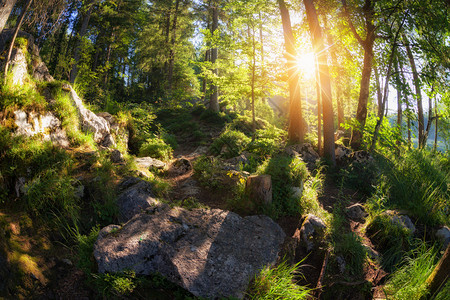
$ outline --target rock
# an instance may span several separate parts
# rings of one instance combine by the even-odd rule
[[[114,140],[114,139],[111,134],[107,134],[103,139],[101,142],[101,145],[108,148],[111,147],[116,146],[116,144]]]
[[[293,195],[294,198],[299,199],[302,197],[303,189],[303,183],[302,181],[300,187],[291,187],[291,188]]]
[[[95,142],[101,144],[105,139],[110,139],[110,130],[108,122],[103,118],[96,115],[91,111],[85,107],[81,99],[70,85],[64,83],[63,87],[71,92],[68,93],[73,104],[76,108],[80,119],[81,125],[81,130],[86,131],[93,133],[93,137]],[[106,143],[109,144],[111,140],[107,140]]]
[[[110,153],[110,158],[113,163],[123,163],[125,161],[124,158],[122,154],[119,150],[115,149],[113,149]]]
[[[208,147],[206,146],[200,146],[196,148],[189,156],[193,157],[202,156],[200,155],[205,155],[208,151]]]
[[[243,298],[248,284],[263,267],[276,263],[285,235],[282,229],[267,216],[251,216],[243,218],[234,213],[217,209],[197,209],[189,210],[177,207],[164,212],[144,213],[138,214],[121,228],[112,234],[104,234],[102,229],[94,247],[94,255],[100,273],[133,270],[138,274],[150,274],[158,272],[171,281],[181,286],[196,296],[212,299],[231,297]]]
[[[272,183],[270,175],[253,175],[248,177],[245,186],[245,191],[251,201],[255,204],[257,208],[263,206],[268,205],[272,203]]]
[[[382,213],[385,215],[389,216],[391,223],[408,229],[411,233],[413,235],[415,231],[415,227],[410,218],[406,215],[399,213],[401,212],[390,210],[388,210]]]
[[[85,189],[84,185],[81,184],[75,187],[75,189],[74,196],[79,199],[82,199],[84,197],[84,193]]]
[[[351,157],[352,161],[362,164],[369,164],[374,162],[374,160],[372,156],[371,156],[369,152],[361,150],[362,151],[357,151],[353,153],[352,153]]]
[[[134,160],[138,167],[149,169],[154,168],[159,169],[163,169],[166,165],[165,163],[159,160],[151,158],[152,157],[139,157]]]
[[[346,266],[346,264],[345,259],[341,256],[336,256],[336,261],[338,265],[339,270],[341,274],[344,274]]]
[[[26,182],[26,178],[24,177],[20,177],[16,180],[15,185],[15,189],[17,198],[21,197],[21,196],[26,194],[27,192]]]
[[[21,110],[16,110],[18,111],[14,111],[15,119],[15,123],[17,127],[15,131],[15,135],[24,135],[30,137],[40,133],[43,137],[43,140],[47,141],[51,141],[55,144],[61,147],[69,147],[69,142],[67,136],[64,130],[62,129],[60,120],[54,116],[51,112],[47,112],[43,115],[35,112],[25,112]]]
[[[335,151],[336,163],[339,165],[345,165],[350,163],[350,159],[352,152],[352,150],[343,146],[344,145],[336,144],[335,145]]]
[[[449,227],[445,226],[437,230],[437,231],[435,235],[442,244],[443,245],[443,249],[446,249],[448,245],[450,242],[450,231]]]
[[[355,221],[362,222],[364,222],[366,217],[368,216],[368,214],[365,210],[364,206],[359,203],[356,203],[346,208],[346,215],[351,219]]]
[[[310,143],[303,143],[305,144],[300,144],[290,145],[285,148],[284,153],[288,155],[293,157],[297,156],[301,157],[303,161],[307,164],[309,168],[313,168],[314,167],[316,162],[321,157],[319,155],[314,149]]]
[[[380,256],[379,252],[378,252],[375,250],[370,246],[366,244],[362,244],[364,248],[365,248],[368,255],[372,260],[378,260]]]
[[[54,81],[54,79],[50,74],[48,69],[44,62],[42,62],[39,58],[39,60],[34,67],[33,65],[33,77],[38,81],[45,81],[50,82]]]
[[[132,218],[135,215],[147,209],[148,208],[161,205],[161,203],[155,199],[152,191],[152,187],[150,183],[144,180],[138,179],[136,183],[132,184],[122,192],[118,195],[117,202],[119,209],[119,222],[125,222]],[[126,181],[130,182],[130,179],[126,179]]]
[[[191,163],[188,159],[183,158],[179,158],[173,162],[170,168],[170,172],[177,175],[181,175],[185,174],[189,172],[193,169],[193,167]]]
[[[225,170],[232,170],[237,171],[241,170],[241,168],[250,162],[250,157],[252,157],[252,154],[248,152],[244,151],[241,155],[225,160],[225,161],[223,165]]]
[[[326,227],[325,223],[318,217],[311,214],[308,214],[304,219],[303,224],[302,222],[301,228],[296,230],[296,233],[294,233],[294,238],[296,235],[299,239],[301,245],[306,249],[307,253],[316,248],[323,242],[323,238]]]
[[[25,54],[20,48],[14,48],[11,54],[10,63],[10,67],[9,71],[11,75],[11,79],[10,83],[14,85],[24,85],[25,82],[28,77],[27,62]]]

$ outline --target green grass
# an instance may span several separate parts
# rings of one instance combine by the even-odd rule
[[[299,299],[309,299],[311,295],[311,290],[305,287],[298,285],[295,279],[300,275],[298,271],[300,262],[290,267],[286,262],[283,262],[274,268],[267,267],[263,269],[259,275],[257,276],[248,289],[247,296],[250,299]]]
[[[418,300],[428,295],[426,280],[432,272],[437,262],[437,254],[440,252],[434,247],[428,247],[428,245],[422,242],[419,242],[419,246],[408,254],[403,261],[403,266],[390,275],[389,279],[386,284],[384,290],[389,299],[405,299]]]
[[[258,167],[257,174],[266,174],[271,175],[272,183],[273,198],[272,205],[266,208],[265,213],[274,218],[277,218],[284,215],[294,215],[301,212],[300,199],[297,199],[293,196],[292,187],[300,187],[307,179],[309,175],[306,165],[300,158],[296,158],[283,155],[278,155],[266,160],[265,162]]]
[[[171,159],[173,150],[171,146],[167,144],[166,144],[164,140],[156,136],[149,138],[141,145],[139,152],[139,156],[143,157],[148,156],[166,161]]]
[[[382,253],[381,263],[384,269],[389,272],[392,272],[401,260],[405,253],[411,249],[412,236],[410,230],[397,224],[392,221],[390,216],[383,214],[371,217],[366,228],[366,234],[371,240],[376,247],[376,249]]]
[[[65,130],[69,139],[70,143],[75,146],[85,145],[91,149],[96,149],[96,145],[93,139],[92,135],[83,133],[79,127],[80,121],[76,109],[72,103],[69,94],[60,89],[55,92],[55,102],[52,107],[55,112],[57,116],[62,122],[62,126]]]
[[[448,154],[443,154],[431,152],[427,150],[418,150],[415,149],[404,152],[401,156],[394,156],[378,161],[382,168],[384,176],[383,180],[386,181],[384,193],[387,197],[385,205],[397,207],[406,210],[418,219],[421,223],[432,226],[440,224],[450,225],[450,205],[448,201],[450,198],[450,167]]]

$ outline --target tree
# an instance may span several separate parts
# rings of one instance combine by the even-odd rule
[[[330,77],[327,60],[327,54],[325,50],[321,29],[318,19],[315,7],[314,6],[313,0],[303,0],[305,7],[312,40],[313,47],[317,58],[319,71],[323,118],[323,128],[324,142],[323,148],[324,156],[332,162],[335,165],[334,129],[332,98]]]
[[[376,28],[373,22],[374,14],[374,4],[372,0],[364,0],[364,4],[362,8],[362,11],[365,22],[365,28],[366,36],[364,40],[358,33],[351,19],[350,13],[347,6],[346,0],[341,0],[343,5],[345,15],[350,29],[352,33],[364,50],[364,58],[360,89],[356,119],[357,125],[353,127],[351,142],[351,147],[354,149],[360,149],[362,145],[363,129],[364,128],[367,116],[367,108],[370,91],[370,80],[372,68],[373,56],[373,47],[375,39],[375,34]]]
[[[15,40],[17,36],[26,14],[33,1],[34,0],[28,0],[23,9],[20,16],[15,29],[14,32],[9,49],[8,48],[8,53],[6,57],[4,68],[4,82],[5,86],[7,82],[7,75],[9,64],[9,62],[11,58],[12,51],[14,46]]]
[[[17,1],[18,0],[0,0],[0,33],[2,32],[11,13],[13,8]]]
[[[211,33],[213,36],[217,33],[218,27],[219,11],[218,4],[218,0],[213,0],[212,7],[211,6],[212,20]],[[218,87],[214,82],[211,86],[212,92],[210,98],[209,109],[215,112],[219,112],[218,88]],[[217,76],[218,70],[216,66],[214,66],[218,57],[218,50],[217,45],[213,45],[215,46],[211,49],[211,63],[214,65],[213,74]]]
[[[290,100],[289,111],[289,120],[288,137],[291,142],[303,143],[304,139],[305,129],[303,123],[302,109],[299,82],[299,75],[296,64],[297,54],[295,46],[295,42],[291,26],[290,16],[284,0],[278,0],[279,7],[282,20],[284,38],[285,42],[286,55],[288,74],[288,80]]]

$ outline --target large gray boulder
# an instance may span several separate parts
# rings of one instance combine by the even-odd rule
[[[78,96],[75,90],[70,85],[66,84],[63,88],[69,91],[69,95],[71,100],[73,104],[77,110],[80,120],[81,124],[81,130],[86,131],[93,133],[93,138],[96,143],[102,143],[106,147],[113,146],[113,140],[111,143],[110,132],[110,128],[108,122],[103,118],[98,116],[84,106],[82,99]],[[103,143],[108,140],[108,143]]]
[[[137,214],[142,212],[151,207],[160,205],[159,201],[155,199],[153,193],[151,184],[149,182],[142,180],[138,178],[127,178],[121,183],[121,187],[125,187],[119,195],[117,199],[117,203],[119,208],[119,221],[123,223],[129,220]]]
[[[166,165],[165,163],[157,159],[156,159],[149,157],[138,157],[134,159],[134,160],[137,166],[146,169],[154,169],[152,168],[159,169],[163,169]]]
[[[218,210],[173,208],[165,210],[152,210],[137,215],[122,227],[109,226],[101,230],[94,247],[94,256],[98,264],[98,272],[118,272],[124,270],[133,270],[138,274],[150,274],[158,272],[170,280],[186,289],[196,296],[214,299],[222,297],[231,297],[242,298],[249,283],[264,266],[273,265],[277,260],[278,254],[285,237],[283,230],[267,216],[251,216],[243,218],[233,212]]]

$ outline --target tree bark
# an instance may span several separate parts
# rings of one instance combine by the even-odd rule
[[[11,42],[5,62],[4,69],[4,83],[6,86],[7,80],[7,75],[9,64],[16,37],[17,37],[18,33],[23,22],[23,20],[27,12],[33,1],[34,0],[28,0],[28,1],[25,5],[17,23]]]
[[[418,117],[418,138],[419,148],[423,147],[422,141],[423,143],[424,127],[424,121],[422,101],[420,82],[414,59],[409,42],[406,36],[407,35],[403,35],[403,39],[407,53],[410,63],[413,76],[413,81],[415,86],[415,90],[416,94],[415,97],[417,101]]]
[[[81,57],[80,49],[82,44],[83,37],[85,36],[88,27],[91,14],[93,10],[93,5],[91,5],[86,13],[86,14],[83,19],[82,25],[80,30],[77,42],[77,46],[75,48],[74,59],[75,61],[72,70],[70,74],[70,82],[73,84],[77,75],[78,71],[78,64]]]
[[[375,39],[375,32],[376,28],[373,23],[374,8],[373,10],[374,3],[370,0],[365,0],[362,10],[364,15],[366,36],[365,40],[362,39],[357,32],[351,20],[350,15],[347,9],[347,5],[346,0],[341,0],[344,7],[344,12],[348,21],[350,29],[355,37],[364,49],[364,57],[363,68],[360,86],[360,90],[358,102],[358,106],[356,116],[357,125],[353,127],[351,142],[351,147],[354,149],[360,149],[362,145],[363,132],[367,116],[367,110],[370,88],[370,80],[372,68],[373,54],[373,47]]]
[[[427,144],[428,136],[431,129],[431,125],[433,120],[435,117],[432,116],[433,109],[432,104],[432,100],[431,95],[433,95],[434,91],[434,84],[432,87],[431,94],[428,98],[428,117],[426,129],[423,134],[422,147],[425,147]]]
[[[437,100],[435,96],[435,133],[434,146],[434,150],[435,152],[437,148],[438,134],[438,117],[437,104]]]
[[[450,243],[447,247],[445,252],[443,256],[440,260],[435,268],[432,273],[426,281],[429,287],[429,298],[430,298],[438,293],[441,287],[445,284],[449,277],[450,271]]]
[[[334,119],[332,101],[331,85],[328,65],[327,60],[327,53],[326,53],[322,36],[321,30],[313,0],[303,0],[306,9],[306,13],[311,34],[313,47],[318,61],[320,77],[321,94],[323,117],[323,133],[324,137],[323,150],[325,157],[330,160],[333,165],[335,164],[334,128]]]
[[[255,138],[256,130],[256,126],[255,105],[255,81],[256,61],[256,50],[255,31],[254,24],[252,24],[252,69],[251,88],[251,92],[252,104],[251,102],[252,110],[252,119],[253,139]]]
[[[305,132],[306,131],[303,125],[303,121],[300,89],[299,82],[299,74],[296,70],[296,61],[297,53],[295,47],[295,43],[291,25],[289,12],[284,1],[285,0],[278,0],[279,7],[282,20],[283,32],[284,36],[288,73],[288,80],[290,100],[289,111],[289,120],[288,137],[289,141],[297,143],[303,143]]]
[[[16,4],[17,0],[0,0],[0,33],[1,33],[5,26],[15,4]]]
[[[252,203],[253,203],[259,206],[271,204],[272,202],[272,184],[270,175],[253,175],[248,177],[245,186],[245,190]]]
[[[218,89],[217,85],[212,83],[211,88],[212,92],[210,98],[209,109],[215,112],[219,112]],[[211,32],[214,36],[214,32],[218,29],[218,5],[217,1],[213,1],[212,8],[212,23]],[[217,46],[214,46],[211,50],[211,62],[214,66],[218,57],[218,50]],[[218,71],[217,67],[214,67],[213,74],[216,75],[218,74]]]
[[[317,117],[318,119],[317,124],[318,144],[318,151],[319,155],[323,155],[322,138],[322,110],[321,106],[322,106],[321,98],[320,77],[318,66],[317,58],[315,56],[315,68],[316,88],[317,108]]]
[[[396,77],[397,87],[397,125],[401,134],[402,122],[402,108],[401,91],[400,86],[401,84],[399,70],[399,64],[397,56],[393,59],[395,60],[394,63]]]

